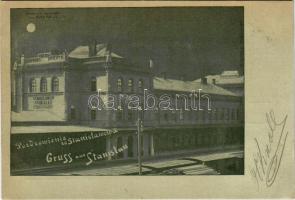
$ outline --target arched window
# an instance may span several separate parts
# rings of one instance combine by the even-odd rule
[[[31,79],[30,80],[30,92],[33,93],[33,92],[37,92],[37,84],[35,79],[33,78]]]
[[[133,79],[129,79],[128,82],[128,90],[129,92],[133,92],[134,87],[133,84]]]
[[[42,77],[40,83],[40,92],[47,92],[47,79],[44,77]]]
[[[96,77],[92,77],[91,80],[91,91],[97,91],[97,82]]]
[[[144,85],[143,83],[143,80],[139,80],[138,83],[138,87],[140,93],[143,89]]]
[[[117,81],[117,91],[122,92],[123,90],[123,79],[122,78],[118,78]]]
[[[59,81],[57,77],[53,77],[52,80],[52,91],[54,92],[58,92],[59,90]]]

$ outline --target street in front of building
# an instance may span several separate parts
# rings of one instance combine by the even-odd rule
[[[243,150],[239,150],[235,148],[235,149],[219,152],[193,153],[185,155],[176,155],[169,158],[165,157],[156,159],[146,160],[142,162],[142,175],[222,175],[243,174],[243,161],[244,155]],[[71,167],[62,169],[58,167],[48,168],[46,169],[42,168],[21,172],[17,175],[49,175],[60,176],[77,175],[90,176],[101,175],[105,176],[116,175],[139,175],[139,166],[135,159],[123,162],[117,161],[107,164],[102,162],[88,167],[84,166]]]

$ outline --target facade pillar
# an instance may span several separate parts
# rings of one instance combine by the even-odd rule
[[[22,71],[21,69],[17,69],[16,76],[16,112],[20,113],[23,109],[23,86]]]
[[[151,152],[150,150],[151,156],[154,156],[154,140],[153,133],[151,133],[150,136],[150,148]]]
[[[106,139],[106,152],[109,152],[111,149],[111,136],[107,136]],[[111,160],[111,156],[108,156],[108,160]]]
[[[128,135],[124,135],[123,137],[122,135],[122,142],[123,146],[126,145],[128,146]],[[128,158],[128,149],[125,149],[123,152],[123,157],[124,159]]]
[[[144,157],[149,156],[149,135],[147,134],[143,134],[143,145],[142,143],[143,151],[143,155]]]
[[[117,136],[113,136],[115,137],[112,137],[111,142],[111,149],[116,148],[117,148]],[[112,159],[116,159],[118,156],[118,155],[116,155],[112,157],[114,158]]]
[[[138,153],[137,152],[137,134],[135,131],[135,134],[133,136],[133,145],[132,150],[133,148],[132,152],[133,150],[133,157],[136,158],[137,158]]]

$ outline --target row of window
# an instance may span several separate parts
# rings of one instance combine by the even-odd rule
[[[117,79],[117,88],[116,88],[118,92],[123,92],[124,90],[124,82],[123,77],[122,79],[121,77]],[[97,91],[97,81],[96,77],[92,77],[91,80],[91,84],[90,84],[91,86],[90,87],[91,91]],[[128,79],[127,86],[128,86],[127,89],[128,92],[134,92],[134,80],[132,79]],[[138,80],[138,90],[141,91],[144,89],[144,84],[143,80],[139,79],[141,80]]]
[[[204,120],[202,121],[211,120],[238,120],[239,118],[240,113],[239,109],[219,109],[223,112],[216,111],[211,113],[206,113],[205,111],[201,112],[197,112],[195,116],[196,120]],[[127,113],[127,117],[128,118],[124,117],[124,111],[122,110],[118,110],[116,116],[116,120],[124,120],[131,121],[135,119],[137,117],[138,113],[137,111],[128,110]],[[163,117],[165,121],[173,120],[177,120],[176,113],[168,114],[167,112],[163,114]],[[97,113],[95,109],[91,110],[90,111],[90,119],[92,120],[96,120]],[[178,113],[178,119],[180,120],[184,120],[184,112],[185,111],[181,110]],[[143,120],[144,116],[143,112],[140,112],[140,118]],[[161,114],[159,112],[157,117],[161,118]],[[193,120],[193,116],[189,116],[191,120],[192,118]],[[192,115],[192,112],[189,113]]]
[[[51,80],[52,91],[55,92],[59,91],[59,81],[57,77],[53,77]],[[40,80],[40,92],[47,92],[47,79],[44,77],[43,76]],[[31,78],[33,79],[30,79],[30,92],[38,92],[37,89],[37,81],[35,78]],[[123,78],[118,78],[117,81],[117,91],[119,92],[123,92],[124,84]],[[97,91],[97,81],[96,77],[92,77],[91,80],[91,91]],[[133,79],[129,79],[128,82],[128,92],[133,92],[134,90],[134,83]],[[138,87],[139,91],[143,90],[144,83],[142,79],[138,80]]]
[[[120,92],[124,92],[124,82],[123,77],[122,79],[121,77],[117,79],[117,91]],[[127,87],[127,91],[130,92],[134,92],[134,80],[130,78],[129,80],[128,78]],[[141,92],[144,88],[144,84],[143,80],[139,79],[141,80],[138,80],[137,84],[139,92],[140,90]]]
[[[197,120],[199,119],[204,121],[209,120],[238,120],[240,115],[240,113],[239,109],[227,109],[223,108],[225,109],[216,109],[215,111],[207,112],[205,111],[201,112],[199,111],[194,114],[193,110],[192,112],[181,110],[179,112],[179,120],[184,120],[186,115],[187,117],[187,118],[191,119],[195,118]],[[163,114],[165,120],[168,121],[171,119],[176,119],[176,113],[168,114],[167,112]]]
[[[58,92],[59,90],[59,79],[57,77],[53,77],[51,80],[51,87],[53,92]],[[46,77],[42,77],[40,80],[40,92],[47,92],[48,88],[47,85],[47,81]],[[35,78],[31,78],[30,81],[30,85],[29,90],[31,93],[38,92],[37,89],[37,80]]]
[[[188,131],[186,132],[181,132],[181,134],[173,132],[164,133],[156,134],[154,136],[154,144],[156,152],[160,152],[170,150],[194,149],[199,148],[214,146],[225,145],[239,144],[243,144],[243,133],[238,130],[235,132],[228,131],[228,132],[221,134],[217,134],[207,129],[207,131],[198,133]]]

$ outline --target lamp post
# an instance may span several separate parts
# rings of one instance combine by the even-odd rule
[[[139,171],[139,175],[142,175],[142,167],[141,152],[142,148],[141,139],[142,120],[140,118],[140,112],[141,108],[139,107],[138,106],[138,110],[137,117],[138,115],[137,122],[137,135],[138,143],[137,141],[138,157],[138,161]]]

